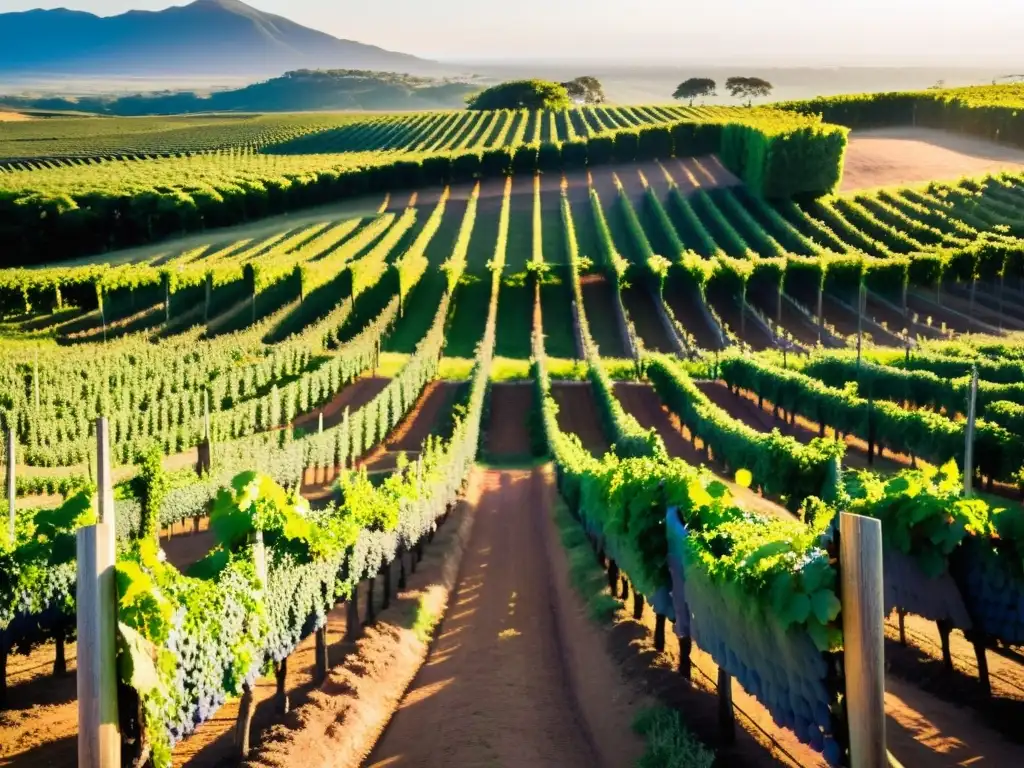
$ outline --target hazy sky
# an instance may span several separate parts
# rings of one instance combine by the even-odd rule
[[[593,61],[733,62],[742,60],[781,64],[921,64],[1017,66],[1023,72],[1024,11],[1019,0],[717,0],[690,3],[675,0],[367,0],[251,0],[253,6],[338,36],[432,58],[477,61],[496,59],[582,59]],[[154,10],[186,3],[163,0],[0,0],[0,11],[68,7],[110,16],[133,8]]]

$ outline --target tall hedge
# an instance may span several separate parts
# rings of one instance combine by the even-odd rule
[[[1024,121],[1020,118],[1024,107],[1024,84],[994,86],[979,86],[911,92],[896,92],[831,96],[780,104],[780,108],[805,115],[820,115],[825,121],[856,129],[895,126],[920,126],[973,135],[988,140],[1024,147]]]
[[[805,124],[781,125],[773,120],[760,124],[756,121],[728,123],[723,127],[720,160],[757,193],[766,198],[788,198],[802,196],[823,196],[837,189],[841,180],[848,137],[846,128],[825,124]]]

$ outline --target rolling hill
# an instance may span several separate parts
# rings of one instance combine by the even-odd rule
[[[302,68],[327,69],[338,68],[435,74],[442,66],[417,57],[335,37],[254,8],[238,0],[196,0],[190,4],[157,12],[133,11],[108,18],[66,9],[0,13],[0,74],[68,75],[127,74],[134,76],[232,75],[267,76]]]

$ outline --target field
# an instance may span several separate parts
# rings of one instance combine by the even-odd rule
[[[854,132],[846,159],[842,191],[849,191],[880,186],[906,185],[938,180],[953,180],[966,175],[977,175],[1024,168],[1024,150],[1002,146],[967,136],[959,136],[934,129],[901,127]]]
[[[884,579],[885,709],[889,753],[906,766],[1019,761],[1024,705],[1024,533],[1024,170],[1013,147],[906,125],[844,128],[777,111],[646,106],[530,111],[120,119],[63,119],[52,128],[1,128],[0,225],[26,266],[0,271],[0,424],[12,437],[13,526],[0,532],[0,763],[73,765],[78,738],[75,537],[99,518],[115,523],[123,749],[157,766],[333,764],[382,766],[432,762],[555,765],[691,765],[848,765],[847,681],[839,668],[852,597],[839,588],[844,555],[828,524],[844,511],[880,521]],[[771,160],[774,141],[800,148],[788,167]],[[97,419],[109,428],[109,451],[98,457]],[[109,502],[94,496],[99,476],[113,476]]]

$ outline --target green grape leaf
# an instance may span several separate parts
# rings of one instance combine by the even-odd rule
[[[817,648],[822,652],[837,651],[842,647],[842,633],[838,628],[830,626],[826,626],[816,621],[810,621],[807,626],[808,633]]]
[[[811,611],[811,602],[807,594],[802,592],[797,592],[790,597],[785,606],[784,610],[780,613],[779,618],[782,622],[785,628],[792,624],[801,624],[807,621]]]
[[[830,586],[832,571],[828,562],[824,557],[820,557],[813,560],[802,570],[801,575],[803,589],[810,594],[811,594],[824,587]]]
[[[133,628],[119,621],[118,626],[118,660],[120,679],[128,684],[142,696],[147,695],[164,687],[157,669],[157,649],[155,645]]]
[[[826,589],[822,589],[813,593],[811,597],[811,605],[815,618],[823,624],[827,624],[835,619],[838,615],[841,608],[841,604],[837,596],[833,591]]]

